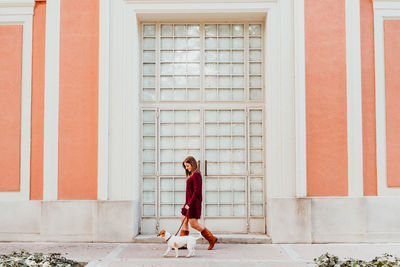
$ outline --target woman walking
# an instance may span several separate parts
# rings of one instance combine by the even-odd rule
[[[187,180],[186,181],[186,201],[184,206],[181,211],[182,217],[182,221],[184,221],[180,235],[183,236],[189,235],[188,219],[189,220],[190,226],[200,232],[203,237],[209,242],[208,250],[212,249],[217,240],[217,238],[205,227],[200,224],[198,220],[201,216],[202,189],[202,177],[198,168],[197,163],[194,157],[188,156],[183,162],[183,167],[185,170]],[[188,221],[185,216],[185,215],[187,215]]]

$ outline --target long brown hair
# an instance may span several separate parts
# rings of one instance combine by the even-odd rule
[[[197,162],[193,156],[189,156],[185,158],[182,164],[182,165],[185,170],[186,178],[188,177],[196,171],[200,172],[200,170],[198,168]],[[189,163],[192,167],[192,171],[191,173],[186,169],[185,164],[185,163]]]

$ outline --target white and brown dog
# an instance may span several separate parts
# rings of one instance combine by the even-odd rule
[[[196,238],[191,236],[175,236],[163,229],[160,232],[157,236],[157,237],[161,237],[165,239],[167,243],[168,247],[166,251],[163,255],[165,257],[173,248],[175,251],[176,257],[179,257],[178,252],[179,248],[184,246],[186,245],[188,250],[188,254],[185,256],[188,257],[194,256],[195,250],[196,240],[202,237],[200,236]]]

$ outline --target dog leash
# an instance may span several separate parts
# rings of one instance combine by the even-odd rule
[[[188,208],[185,216],[185,218],[182,222],[178,230],[175,235],[176,236],[182,227],[184,222],[185,222],[188,217],[189,210]],[[167,241],[168,243],[168,240]]]

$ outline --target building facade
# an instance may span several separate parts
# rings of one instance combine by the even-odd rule
[[[400,0],[231,0],[175,1],[161,0],[0,0],[0,241],[85,241],[128,242],[140,234],[155,234],[160,228],[177,229],[182,206],[185,200],[185,178],[181,161],[190,154],[198,160],[203,179],[202,222],[215,233],[249,233],[266,234],[276,243],[369,242],[400,242],[400,166],[396,163],[400,158],[400,110],[397,105],[400,94]]]

